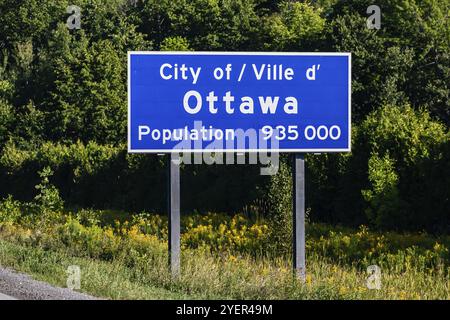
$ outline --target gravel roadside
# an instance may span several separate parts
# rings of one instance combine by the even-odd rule
[[[96,300],[97,298],[65,288],[60,288],[52,286],[44,282],[33,280],[30,276],[16,272],[10,269],[4,268],[0,266],[0,299],[3,295],[4,300],[8,298],[7,296],[20,300]]]

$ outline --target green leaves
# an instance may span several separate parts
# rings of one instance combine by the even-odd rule
[[[396,229],[439,229],[448,224],[447,210],[442,205],[448,202],[449,195],[447,186],[450,182],[447,176],[436,177],[436,168],[448,168],[444,154],[444,148],[450,144],[450,134],[447,128],[440,123],[432,120],[428,112],[424,111],[415,111],[409,106],[397,107],[388,105],[371,114],[358,128],[359,134],[354,153],[360,157],[368,157],[367,177],[368,181],[367,187],[363,187],[362,193],[366,206],[366,214],[369,221],[379,228]],[[439,205],[429,201],[439,194],[440,198],[436,200]],[[440,221],[439,225],[434,223]]]
[[[401,199],[399,198],[398,183],[399,178],[395,166],[395,161],[390,157],[388,153],[381,158],[375,153],[370,157],[368,164],[368,178],[372,188],[367,190],[362,190],[362,194],[365,201],[369,204],[366,213],[368,220],[379,228],[393,227],[396,223],[401,222],[402,213],[399,207],[401,203]]]
[[[295,51],[308,50],[305,44],[309,44],[320,39],[321,34],[325,26],[325,21],[321,16],[321,9],[315,9],[307,3],[293,2],[281,2],[279,7],[280,13],[275,13],[264,20],[264,27],[268,37],[265,41],[264,45],[266,49],[281,51]]]
[[[168,37],[163,40],[160,45],[160,50],[163,51],[189,51],[191,50],[187,39],[179,36],[175,36],[177,37]]]
[[[141,10],[136,13],[139,24],[138,30],[147,35],[147,39],[155,42],[156,47],[160,47],[165,38],[178,36],[187,39],[193,49],[202,51],[209,50],[246,50],[252,47],[259,21],[254,8],[254,0],[222,0],[151,0],[145,2]]]
[[[412,165],[425,158],[431,157],[436,150],[436,146],[450,139],[448,131],[445,126],[438,122],[433,121],[427,111],[415,111],[409,106],[398,107],[388,105],[378,110],[369,116],[363,123],[359,129],[364,140],[369,146],[372,152],[383,154],[389,152],[395,160],[404,165]]]
[[[60,196],[58,189],[50,183],[49,178],[53,175],[53,171],[49,167],[45,167],[42,171],[38,172],[41,179],[41,182],[37,185],[35,187],[38,192],[34,199],[34,204],[39,208],[39,212],[43,214],[52,214],[56,212],[62,212],[64,205],[64,203]]]
[[[377,2],[381,9],[381,29],[377,31],[367,29],[365,25],[367,17],[366,8],[373,2],[366,0],[340,1],[335,4],[329,16],[328,40],[331,45],[331,51],[349,51],[353,53],[353,114],[355,120],[360,121],[371,111],[387,103],[394,103],[398,104],[409,103],[415,108],[426,107],[433,115],[450,125],[450,82],[446,81],[450,76],[450,22],[449,18],[450,6],[448,1],[442,0],[437,1],[431,0],[420,1],[416,0],[382,0]]]

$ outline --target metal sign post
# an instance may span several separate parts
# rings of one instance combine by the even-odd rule
[[[305,243],[305,164],[304,155],[300,153],[295,153],[293,158],[293,168],[292,172],[293,178],[293,269],[294,273],[303,283],[306,279]]]
[[[293,177],[293,269],[295,276],[304,282],[306,278],[305,236],[305,164],[304,155],[300,153],[295,153],[293,159],[293,169],[292,173]],[[168,156],[168,183],[169,241],[169,263],[172,276],[175,280],[180,274],[180,160],[173,154]]]
[[[172,154],[168,156],[168,214],[169,212],[168,220],[169,242],[168,240],[169,252],[169,261],[172,277],[175,279],[179,277],[180,273],[180,160],[178,155]]]

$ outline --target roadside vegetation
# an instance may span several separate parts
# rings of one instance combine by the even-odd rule
[[[65,286],[67,277],[66,270],[69,265],[80,265],[82,272],[82,291],[104,298],[125,299],[227,298],[232,299],[450,299],[450,264],[450,237],[434,237],[425,233],[406,234],[373,232],[362,226],[357,230],[314,223],[307,224],[307,272],[306,284],[292,277],[290,266],[290,252],[281,250],[290,246],[274,243],[273,226],[270,221],[250,219],[241,214],[233,216],[212,213],[205,215],[193,214],[182,217],[182,274],[178,280],[171,279],[168,269],[167,242],[167,220],[160,215],[143,213],[133,215],[121,212],[86,210],[64,211],[56,188],[47,183],[47,173],[42,173],[43,181],[38,185],[39,193],[32,203],[22,203],[9,198],[0,203],[0,265],[31,273],[36,277],[56,285]],[[368,265],[378,265],[382,271],[381,290],[367,289]]]

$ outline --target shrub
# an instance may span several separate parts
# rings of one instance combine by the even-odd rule
[[[267,224],[263,222],[253,222],[240,215],[231,216],[209,213],[205,215],[195,214],[181,216],[181,242],[184,248],[203,248],[216,253],[231,252],[235,252],[253,254],[260,254],[263,248],[268,242],[269,232],[269,228]],[[144,213],[133,217],[130,228],[137,227],[138,232],[148,235],[154,235],[161,239],[167,240],[168,229],[167,228],[167,220],[158,215],[152,215]]]
[[[12,175],[17,172],[23,169],[27,161],[33,158],[35,152],[23,150],[19,149],[10,139],[6,144],[1,154],[0,161],[0,165],[2,168],[0,174],[8,175]]]
[[[316,156],[309,157],[307,163],[312,181],[309,185],[308,194],[313,194],[310,204],[312,208],[312,218],[344,223],[355,226],[368,223],[380,229],[413,230],[427,230],[435,232],[445,232],[450,227],[450,216],[448,211],[450,194],[449,155],[450,135],[448,129],[442,124],[432,119],[427,111],[415,111],[409,106],[387,106],[373,112],[358,126],[354,130],[351,154]],[[316,208],[325,208],[328,212],[318,214]],[[327,203],[323,204],[325,198]]]
[[[450,179],[448,175],[437,177],[435,171],[436,167],[448,172],[449,162],[445,155],[445,146],[449,144],[450,135],[448,130],[444,125],[432,120],[428,112],[424,111],[415,111],[409,106],[400,107],[386,106],[370,115],[362,124],[360,128],[360,141],[356,147],[364,148],[358,152],[368,152],[368,188],[364,191],[370,220],[375,222],[376,226],[383,228],[421,229],[437,230],[444,226],[450,226],[450,214],[443,204],[448,203]],[[442,194],[442,199],[436,196]],[[441,205],[436,206],[436,202]],[[363,142],[366,146],[362,147]]]
[[[101,215],[99,211],[97,211],[90,209],[82,209],[76,213],[76,220],[78,220],[82,225],[87,226],[95,226],[100,224],[101,220]]]
[[[99,226],[95,225],[88,227],[84,226],[76,219],[69,217],[65,224],[59,225],[56,228],[56,236],[53,240],[50,237],[49,241],[56,241],[61,243],[61,246],[68,248],[73,255],[80,256],[85,256],[95,258],[100,258],[106,260],[110,260],[118,255],[120,247],[120,237],[116,237],[110,228],[103,229]]]
[[[289,156],[280,157],[280,162],[279,169],[276,175],[270,176],[264,192],[264,202],[265,200],[267,210],[266,215],[270,222],[270,233],[272,246],[278,251],[285,253],[290,251],[292,240],[292,212],[293,208],[292,203],[292,180],[291,159]]]
[[[322,9],[315,8],[309,3],[283,1],[279,3],[279,11],[271,16],[266,18],[263,31],[265,34],[264,44],[267,49],[278,51],[293,51],[297,50],[306,44],[310,44],[318,40],[323,33],[325,25],[325,20],[321,17]]]
[[[179,36],[175,36],[177,37],[168,37],[164,39],[160,45],[160,50],[163,51],[190,51],[189,43],[187,39]]]
[[[0,82],[0,150],[1,150],[9,137],[8,137],[11,131],[12,124],[14,119],[14,115],[12,109],[12,107],[6,103],[1,99],[1,80]]]
[[[401,221],[403,217],[401,207],[404,206],[399,196],[398,183],[399,178],[395,168],[395,163],[387,153],[382,159],[377,154],[373,154],[368,163],[368,176],[372,189],[366,190],[362,190],[363,199],[369,204],[366,210],[367,219],[374,225],[381,227],[389,227]]]
[[[60,190],[60,194],[68,206],[109,209],[124,209],[128,211],[145,211],[161,212],[166,210],[166,182],[165,157],[154,155],[127,154],[126,145],[100,145],[94,142],[85,144],[79,141],[73,144],[45,142],[37,147],[27,148],[10,141],[6,146],[0,158],[0,196],[12,195],[22,201],[29,202],[33,200],[35,191],[34,186],[39,183],[40,179],[37,173],[47,166],[53,169],[52,183]],[[259,167],[255,165],[230,166],[216,165],[188,165],[182,169],[182,208],[185,213],[195,209],[205,212],[213,210],[232,214],[237,212],[247,203],[254,199],[262,180],[259,174]]]
[[[41,178],[41,183],[35,187],[39,192],[34,199],[36,204],[39,208],[42,213],[59,212],[63,210],[64,203],[59,194],[58,190],[55,186],[50,183],[49,178],[53,175],[53,171],[49,167],[45,167],[39,174]]]
[[[15,201],[11,195],[10,194],[7,198],[2,201],[0,201],[0,223],[16,223],[22,215],[22,207],[20,202],[16,200]]]

